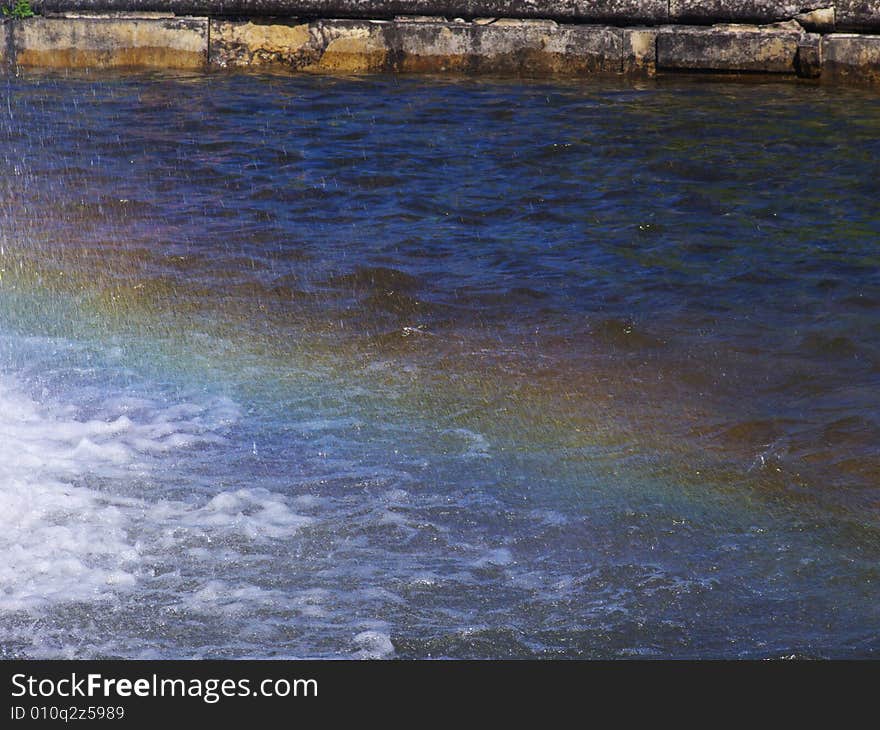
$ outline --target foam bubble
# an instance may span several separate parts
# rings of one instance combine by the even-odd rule
[[[368,630],[357,634],[354,638],[354,643],[359,647],[355,657],[361,659],[381,659],[388,658],[394,655],[396,651],[389,635],[380,631],[372,630]]]
[[[288,506],[286,497],[262,488],[244,488],[236,490],[221,492],[202,505],[162,501],[154,507],[150,514],[151,520],[157,523],[168,523],[163,537],[167,546],[179,541],[181,529],[216,538],[238,536],[253,541],[262,541],[290,537],[303,527],[312,523],[313,518],[296,513]]]
[[[203,613],[210,613],[228,615],[239,615],[251,613],[256,607],[269,608],[286,602],[285,596],[279,592],[248,584],[232,585],[225,581],[219,580],[209,580],[190,595],[184,595],[182,603],[187,609]]]

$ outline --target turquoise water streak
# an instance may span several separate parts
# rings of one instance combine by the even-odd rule
[[[880,197],[880,98],[857,90],[692,81],[548,83],[397,78],[330,79],[261,75],[8,77],[0,133],[0,646],[4,657],[677,657],[874,656],[877,651],[880,533]]]

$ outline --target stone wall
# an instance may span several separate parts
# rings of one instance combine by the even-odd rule
[[[222,17],[226,16],[255,17],[347,18],[389,20],[401,15],[419,15],[468,19],[493,17],[497,18],[548,19],[560,22],[625,25],[702,24],[737,23],[767,24],[791,19],[802,13],[821,9],[831,14],[838,30],[866,32],[880,29],[880,0],[33,0],[32,5],[41,12],[169,12],[179,16]]]
[[[232,0],[222,3],[197,0],[162,2],[158,0],[49,0],[34,4],[44,15],[0,23],[0,58],[5,68],[174,68],[193,69],[273,67],[299,72],[336,73],[444,73],[579,76],[598,73],[647,75],[698,72],[733,74],[770,74],[785,78],[880,85],[880,34],[841,32],[840,13],[847,8],[852,17],[872,18],[880,13],[880,0],[850,1],[806,11],[802,2],[699,0],[599,0],[595,2],[514,0],[491,0],[387,2],[380,0]],[[465,17],[403,15],[367,18],[349,17],[329,19],[311,16],[304,10],[385,16],[403,7],[461,9]],[[742,22],[704,25],[700,21],[717,19],[713,12],[725,17],[738,12],[738,21],[773,18],[779,22],[758,24]],[[503,17],[507,14],[552,13],[556,18]],[[560,22],[557,18],[599,19],[603,22]],[[174,10],[203,11],[201,16],[178,16]],[[495,15],[472,17],[480,10],[495,10]],[[689,22],[668,23],[671,13]],[[251,13],[243,16],[229,12],[230,8]],[[619,11],[622,22],[610,22]],[[647,22],[632,24],[637,17]]]

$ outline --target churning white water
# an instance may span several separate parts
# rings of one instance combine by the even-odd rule
[[[239,419],[239,409],[229,398],[165,392],[151,398],[136,393],[145,384],[129,384],[124,393],[113,385],[114,369],[75,368],[77,385],[71,383],[70,372],[48,370],[43,355],[73,348],[69,343],[6,338],[5,345],[31,353],[25,372],[0,371],[0,556],[0,612],[39,619],[61,606],[88,605],[95,615],[125,601],[143,599],[172,580],[178,605],[196,608],[250,606],[261,591],[251,586],[225,583],[216,567],[252,552],[261,543],[290,536],[311,519],[294,512],[282,496],[233,478],[220,482],[195,476],[194,464],[229,446],[225,433]],[[186,583],[179,569],[186,561],[202,564],[203,580]],[[52,655],[71,653],[56,641],[42,651],[33,636],[29,653]]]
[[[150,501],[148,493],[139,498],[128,498],[107,487],[121,480],[149,485],[156,464],[182,451],[216,443],[221,439],[210,426],[235,417],[232,403],[216,403],[209,407],[189,403],[165,404],[142,398],[112,396],[92,405],[87,415],[83,408],[64,402],[44,387],[36,399],[13,374],[0,374],[0,551],[5,556],[0,568],[0,609],[31,609],[56,601],[96,600],[137,585],[142,556],[150,548],[138,539],[139,524],[152,519],[198,521],[198,513]],[[205,508],[209,516],[242,498],[235,495],[219,495]]]

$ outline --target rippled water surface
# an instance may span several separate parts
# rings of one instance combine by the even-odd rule
[[[585,81],[576,83],[214,75],[206,76],[29,76],[4,79],[0,127],[0,647],[4,657],[676,657],[875,656],[880,648],[880,96],[856,90],[750,83]]]

